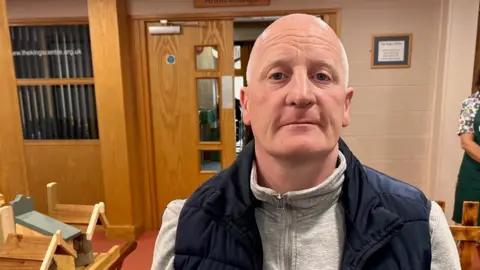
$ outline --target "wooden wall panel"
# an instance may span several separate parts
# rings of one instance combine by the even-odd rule
[[[102,176],[100,145],[99,141],[53,141],[49,142],[39,141],[27,141],[24,145],[30,195],[34,199],[36,211],[47,212],[46,185],[50,182],[58,182],[58,199],[60,203],[75,204],[94,204],[104,200],[104,190]]]
[[[132,26],[131,21],[128,15],[127,6],[127,1],[118,1],[117,9],[119,20],[119,33],[121,48],[121,55],[120,59],[122,64],[122,75],[124,86],[125,112],[126,119],[125,120],[127,131],[128,148],[130,171],[130,192],[132,199],[133,224],[135,228],[135,234],[138,235],[144,230],[144,215],[143,211],[144,205],[143,196],[144,192],[143,185],[144,174],[142,168],[142,163],[140,149],[140,141],[139,130],[141,125],[138,118],[136,95],[136,89],[134,85],[131,63],[132,64],[130,53],[130,34]]]
[[[0,98],[0,174],[0,192],[4,194],[7,200],[13,199],[13,196],[18,193],[28,194],[28,186],[26,180],[26,175],[23,145],[23,137],[21,123],[17,90],[15,77],[10,35],[8,21],[6,11],[6,0],[0,0]]]
[[[147,39],[144,22],[137,20],[131,20],[131,61],[137,105],[137,116],[139,127],[138,131],[140,145],[139,143],[141,170],[143,174],[142,182],[143,186],[144,216],[145,228],[158,228],[159,220],[159,214],[151,214],[158,213],[156,198],[156,184],[154,180],[155,174],[153,148],[153,141],[152,126],[150,110],[150,102],[149,79],[147,49],[146,45]]]
[[[142,184],[139,166],[137,132],[137,123],[136,106],[131,79],[130,69],[128,17],[126,13],[127,0],[88,0],[88,6],[93,67],[95,79],[97,107],[101,148],[101,157],[105,190],[105,202],[111,227],[108,231],[109,238],[133,239],[141,232],[143,226],[143,203],[141,199]]]

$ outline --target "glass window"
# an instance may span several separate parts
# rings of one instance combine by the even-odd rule
[[[91,58],[91,51],[88,25],[70,25],[68,26],[11,26],[10,28],[12,47],[16,76],[18,79],[39,78],[80,78],[93,77],[93,72]]]
[[[216,48],[217,47],[209,46],[196,46],[195,48],[196,60],[196,69],[199,70],[217,70],[218,68],[218,52]]]
[[[16,78],[23,79],[18,81],[18,92],[21,117],[24,139],[37,140],[73,140],[98,139],[98,129],[92,61],[89,28],[88,24],[81,24],[77,25],[23,26],[11,26],[10,29],[12,49]],[[83,78],[86,82],[79,82],[78,78]],[[43,79],[39,86],[38,79]],[[59,78],[66,82],[59,83]]]
[[[241,46],[237,45],[235,46],[234,47],[234,68],[237,69],[241,69]]]
[[[220,142],[220,130],[219,107],[219,101],[218,80],[215,78],[203,78],[201,79],[197,79],[197,86],[198,108],[200,135],[200,142]]]
[[[18,91],[22,124],[24,139],[47,139],[51,140],[64,139],[98,139],[98,129],[94,85],[50,85],[48,86],[19,86]]]
[[[244,126],[242,118],[242,111],[240,103],[240,91],[241,89],[244,85],[244,77],[242,76],[235,76],[234,83],[235,106],[235,124],[236,130],[235,134],[236,146],[236,152],[238,153],[242,150],[243,146]]]
[[[200,165],[201,171],[221,171],[222,168],[221,163],[221,152],[217,150],[202,150],[200,153]]]

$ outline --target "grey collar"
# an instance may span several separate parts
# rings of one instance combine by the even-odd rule
[[[284,194],[280,194],[271,189],[260,186],[257,181],[257,173],[255,161],[252,166],[250,182],[251,190],[255,197],[262,202],[261,207],[262,208],[269,212],[278,212],[277,209],[286,207],[292,210],[311,212],[322,212],[326,210],[336,203],[340,196],[344,180],[344,173],[346,169],[346,160],[343,154],[339,150],[339,164],[332,174],[323,182],[319,185],[315,187],[303,190],[288,192]]]

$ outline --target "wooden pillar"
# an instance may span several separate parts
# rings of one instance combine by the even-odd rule
[[[6,6],[6,0],[0,0],[0,192],[9,200],[13,199],[16,194],[28,194],[28,189],[23,144],[23,137],[18,97],[12,52],[11,43]]]
[[[109,239],[135,239],[143,229],[143,218],[140,173],[138,169],[138,143],[135,113],[135,97],[132,85],[129,54],[129,39],[128,18],[126,10],[127,0],[88,0],[88,7],[94,76],[101,148],[106,210],[111,226],[108,232]]]

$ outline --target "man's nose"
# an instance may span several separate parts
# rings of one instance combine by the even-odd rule
[[[313,105],[315,102],[315,96],[313,92],[313,86],[306,72],[300,72],[300,74],[295,74],[290,82],[290,83],[286,100],[287,105],[302,107],[307,107]]]

